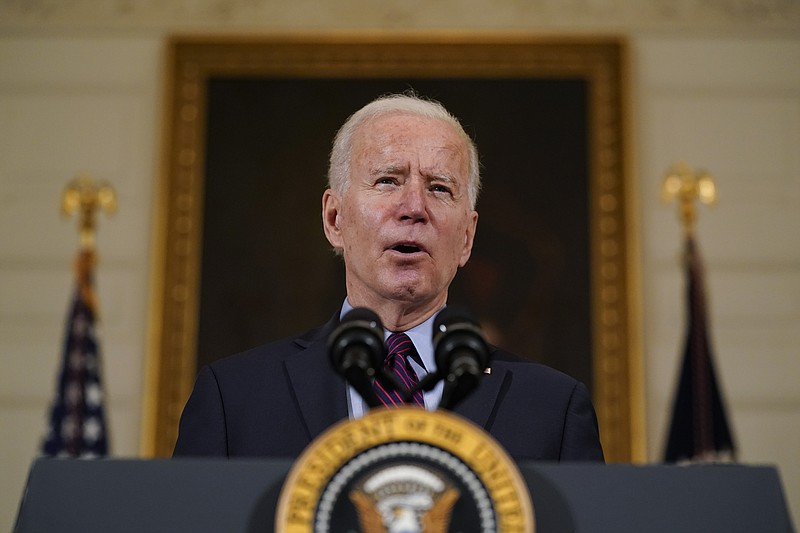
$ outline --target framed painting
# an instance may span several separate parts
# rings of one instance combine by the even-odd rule
[[[632,300],[634,281],[632,277],[625,110],[625,44],[616,38],[559,39],[501,35],[399,34],[337,35],[265,37],[182,37],[170,41],[164,160],[156,234],[156,259],[143,439],[145,455],[169,456],[176,438],[179,417],[199,366],[257,345],[302,332],[328,320],[344,299],[344,268],[323,236],[320,212],[330,146],[335,132],[351,113],[379,95],[409,91],[441,102],[460,119],[479,147],[484,185],[477,207],[480,217],[473,256],[451,287],[450,300],[474,311],[491,341],[519,355],[565,371],[589,385],[597,409],[603,445],[609,462],[643,460],[641,383]]]

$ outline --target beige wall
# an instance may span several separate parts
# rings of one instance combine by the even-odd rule
[[[742,462],[778,464],[796,520],[800,509],[800,365],[800,148],[800,67],[800,40],[740,39],[683,39],[643,37],[635,41],[637,143],[644,339],[646,371],[646,405],[649,458],[656,461],[662,454],[684,332],[683,278],[677,266],[680,244],[675,209],[659,204],[658,193],[662,172],[677,158],[713,170],[719,191],[719,205],[700,212],[699,237],[706,264],[712,334],[718,374],[721,378]]]
[[[117,217],[101,219],[98,285],[103,316],[101,333],[113,449],[116,456],[135,456],[138,452],[147,321],[150,240],[160,141],[163,46],[167,34],[180,29],[269,31],[265,28],[472,28],[615,33],[630,37],[636,226],[639,237],[648,452],[651,462],[661,455],[683,333],[682,278],[678,266],[679,232],[673,208],[658,203],[661,173],[677,158],[712,170],[721,193],[719,206],[701,212],[700,239],[708,270],[712,324],[718,364],[743,462],[778,464],[796,520],[800,511],[800,340],[800,60],[800,8],[785,2],[733,2],[682,2],[673,7],[659,1],[517,2],[513,0],[367,3],[341,0],[316,6],[314,2],[215,1],[139,3],[88,1],[71,3],[3,3],[0,7],[0,355],[3,370],[0,374],[0,529],[11,528],[29,464],[37,451],[53,389],[71,280],[69,265],[76,246],[75,223],[58,217],[58,197],[66,181],[81,170],[114,183],[122,205]]]

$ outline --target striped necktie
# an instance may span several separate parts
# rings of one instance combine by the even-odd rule
[[[386,341],[387,354],[384,364],[384,370],[396,377],[399,382],[409,389],[417,385],[418,378],[409,361],[412,354],[416,354],[416,349],[408,336],[404,333],[392,333]],[[376,395],[384,407],[392,407],[405,404],[401,393],[397,391],[392,383],[380,376],[375,380],[374,387]],[[423,391],[416,391],[408,404],[424,407]]]

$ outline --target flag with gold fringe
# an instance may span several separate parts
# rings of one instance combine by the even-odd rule
[[[101,377],[100,352],[95,329],[97,314],[97,305],[93,287],[94,251],[84,249],[79,252],[76,262],[76,286],[67,318],[62,358],[55,399],[50,410],[49,427],[42,446],[42,452],[45,456],[80,458],[94,458],[106,456],[108,452],[108,444]]]
[[[692,233],[687,231],[685,258],[687,277],[687,293],[688,329],[679,384],[675,397],[672,417],[665,454],[665,462],[711,462],[735,460],[735,447],[719,385],[715,374],[709,332],[704,281],[704,271],[700,255]]]

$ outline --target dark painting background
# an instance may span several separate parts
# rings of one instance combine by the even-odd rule
[[[522,356],[558,368],[590,385],[592,381],[591,303],[588,199],[589,195],[587,82],[579,79],[343,79],[213,78],[209,81],[198,343],[198,366],[268,341],[299,334],[326,321],[337,311],[345,295],[343,264],[331,252],[321,227],[321,197],[325,187],[328,156],[334,133],[352,112],[381,94],[409,90],[440,101],[459,118],[477,143],[482,162],[483,188],[477,208],[480,215],[475,246],[470,263],[460,271],[451,289],[450,302],[471,308],[494,342]]]

